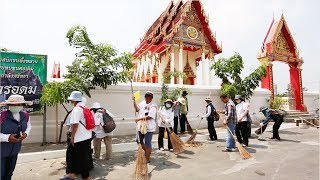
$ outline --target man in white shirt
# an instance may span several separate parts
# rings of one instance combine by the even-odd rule
[[[90,179],[89,171],[92,167],[91,144],[92,134],[92,130],[87,130],[85,126],[86,122],[81,104],[78,103],[82,101],[82,93],[78,91],[73,91],[68,99],[74,106],[70,116],[70,125],[72,129],[70,141],[70,145],[68,146],[66,156],[67,154],[66,160],[67,164],[66,171],[67,175],[60,179],[67,180],[76,178],[76,174],[81,174],[82,179]]]
[[[140,116],[134,120],[137,124],[138,137],[137,139],[138,143],[140,143],[146,154],[147,163],[148,162],[150,162],[150,158],[152,150],[152,136],[156,129],[156,124],[157,106],[156,104],[152,102],[153,97],[153,93],[149,91],[147,91],[145,95],[145,101],[140,102],[137,106],[135,100],[134,102],[134,106],[136,113],[137,111],[139,115]],[[147,130],[146,134],[142,134],[141,129],[141,125],[142,127],[143,123],[147,123]],[[134,100],[134,96],[133,99]]]
[[[235,101],[237,104],[236,106],[237,122],[235,130],[235,133],[237,137],[238,142],[242,144],[244,147],[247,146],[248,146],[249,140],[249,131],[250,125],[248,120],[249,108],[249,104],[247,103],[245,103],[245,99],[240,95],[236,95],[235,97]]]
[[[206,118],[208,123],[208,127],[209,137],[210,139],[208,140],[212,141],[217,140],[217,136],[216,131],[214,127],[214,114],[216,110],[215,109],[212,103],[212,101],[210,97],[207,97],[205,100],[207,104],[206,109],[206,114],[201,117],[202,118]]]
[[[1,180],[11,180],[12,175],[16,165],[18,154],[21,148],[21,142],[30,134],[31,128],[31,124],[29,116],[27,112],[22,111],[24,105],[32,105],[32,102],[28,101],[25,101],[23,96],[19,95],[11,95],[5,102],[1,102],[0,106],[8,106],[8,110],[2,111],[0,115],[1,123],[0,130],[1,128]]]

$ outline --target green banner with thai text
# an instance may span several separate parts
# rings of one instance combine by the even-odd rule
[[[10,95],[15,94],[23,95],[26,101],[32,101],[33,105],[24,107],[27,112],[40,112],[41,110],[40,100],[42,93],[43,86],[45,85],[47,77],[47,55],[26,54],[10,52],[0,52],[0,77],[1,81],[0,88],[0,102],[7,100]]]

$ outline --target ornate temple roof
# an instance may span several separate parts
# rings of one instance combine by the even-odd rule
[[[166,43],[172,40],[172,39],[178,31],[180,26],[186,18],[186,14],[191,10],[192,5],[196,11],[196,12],[203,27],[204,32],[209,41],[210,45],[212,49],[215,53],[222,53],[222,48],[217,44],[216,39],[211,30],[209,26],[209,20],[204,11],[201,1],[197,0],[188,0],[184,2],[180,0],[175,4],[172,0],[169,4],[165,10],[157,19],[147,31],[141,40],[140,44],[133,54],[133,57],[137,57],[141,54],[146,51],[150,51],[154,53],[158,53],[164,50]]]
[[[264,54],[266,55],[271,54],[275,55],[276,54],[280,54],[286,56],[291,56],[294,58],[299,58],[299,54],[297,50],[296,44],[292,36],[288,27],[285,19],[283,15],[282,15],[279,21],[275,22],[273,18],[272,22],[265,37],[261,48],[261,53],[259,54]]]

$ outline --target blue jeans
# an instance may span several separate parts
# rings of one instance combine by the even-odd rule
[[[138,144],[140,141],[140,144],[145,145],[146,148],[150,148],[151,150],[152,146],[152,140],[153,132],[147,132],[144,136],[139,130],[139,139]]]
[[[226,148],[229,149],[236,148],[234,138],[233,138],[231,133],[230,133],[228,129],[227,130],[227,135]],[[235,131],[235,124],[230,122],[227,124],[228,128],[232,131],[233,135]]]

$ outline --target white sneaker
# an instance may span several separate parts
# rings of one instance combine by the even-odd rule
[[[164,148],[160,148],[160,151],[164,151]]]
[[[173,152],[173,149],[169,149],[170,152]]]
[[[244,144],[241,145],[244,147],[246,147],[246,145]]]

